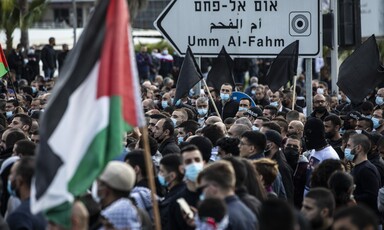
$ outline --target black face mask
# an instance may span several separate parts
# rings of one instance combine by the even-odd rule
[[[286,147],[284,150],[284,152],[287,162],[291,167],[294,171],[296,168],[296,166],[299,158],[299,154],[298,150],[295,149],[290,147]]]
[[[324,106],[321,106],[314,108],[314,111],[318,113],[325,113],[327,110],[328,109]]]

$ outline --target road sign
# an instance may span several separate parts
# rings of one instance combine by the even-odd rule
[[[286,46],[296,40],[300,41],[299,56],[314,57],[321,54],[321,17],[320,0],[172,0],[154,23],[156,27],[181,55],[184,55],[189,45],[196,56],[217,56],[223,46],[230,55],[246,57],[274,57]]]

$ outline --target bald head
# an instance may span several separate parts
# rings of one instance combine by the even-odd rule
[[[253,130],[246,125],[242,124],[233,124],[228,131],[228,135],[231,137],[237,138],[241,139],[242,134],[246,132],[247,131],[251,131]]]
[[[205,122],[206,125],[212,125],[216,123],[217,122],[222,122],[222,119],[220,117],[216,116],[211,116],[210,118],[209,116]]]
[[[302,122],[301,121],[293,120],[295,121],[291,121],[288,126],[288,135],[296,135],[300,137],[304,136],[303,135],[304,126]]]

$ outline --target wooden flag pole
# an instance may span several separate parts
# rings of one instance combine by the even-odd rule
[[[216,113],[217,113],[217,117],[218,115],[221,119],[221,117],[220,113],[219,113],[215,103],[211,94],[208,86],[205,80],[204,79],[203,77],[202,80],[204,84],[204,85],[207,90],[209,97],[211,100],[211,101]]]
[[[145,161],[148,178],[150,190],[151,190],[151,194],[153,205],[154,221],[156,230],[161,230],[161,223],[159,210],[158,203],[156,196],[156,187],[154,177],[153,165],[151,156],[150,151],[148,136],[148,128],[144,126],[142,130],[143,132],[144,149],[145,155]]]
[[[293,79],[293,87],[292,102],[292,109],[293,111],[295,106],[296,92],[296,84],[297,76],[295,75]]]
[[[20,106],[17,96],[16,90],[11,77],[8,71],[6,74],[6,75],[11,84],[13,91],[14,91],[15,99],[16,100],[18,105]]]

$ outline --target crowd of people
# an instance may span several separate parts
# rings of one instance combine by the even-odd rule
[[[77,197],[73,207],[71,221],[72,229],[153,229],[155,214],[148,177],[154,177],[162,229],[196,229],[205,230],[216,229],[305,230],[382,229],[384,218],[384,136],[384,88],[379,88],[358,105],[353,105],[345,94],[331,95],[326,82],[314,80],[312,92],[304,92],[299,82],[294,91],[292,87],[273,92],[254,76],[243,90],[250,97],[234,100],[231,95],[235,90],[231,84],[224,83],[220,88],[201,88],[199,92],[189,93],[179,100],[174,100],[177,80],[167,73],[164,78],[158,70],[138,67],[141,77],[142,104],[148,127],[136,127],[124,137],[123,152],[106,166],[95,182],[83,196]],[[56,79],[51,79],[52,70],[46,70],[44,76],[38,76],[30,82],[21,74],[20,79],[14,76],[18,72],[12,71],[11,77],[0,82],[0,110],[1,162],[0,173],[2,185],[0,201],[0,229],[65,229],[55,223],[46,219],[43,214],[33,215],[30,210],[31,181],[35,170],[35,150],[39,142],[39,118],[48,102]],[[148,171],[145,164],[144,137],[148,139],[154,174]],[[137,60],[152,63],[153,59],[144,47],[137,55]],[[305,97],[309,93],[313,93],[313,111],[306,110]],[[156,57],[164,56],[162,62],[169,62],[172,56],[164,50]],[[148,129],[148,137],[143,136],[143,128]],[[50,47],[56,42],[50,39]]]

